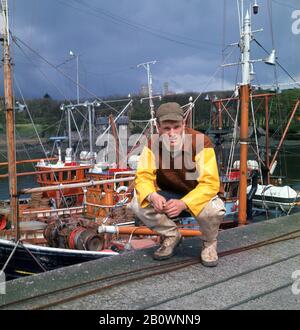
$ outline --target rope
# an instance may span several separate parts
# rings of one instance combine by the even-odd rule
[[[4,273],[6,268],[7,268],[7,267],[15,252],[20,243],[20,240],[18,240],[16,244],[15,245],[15,246],[7,260],[2,269],[0,272],[0,273]]]
[[[26,246],[25,247],[21,241],[22,240],[18,240],[15,244],[15,245],[12,251],[3,267],[0,273],[4,273],[5,271],[5,270],[9,264],[16,251],[19,246],[25,249],[38,265],[45,273],[47,271],[41,264],[37,259]]]
[[[215,47],[220,45],[212,42],[196,40],[186,36],[180,36],[180,35],[155,29],[152,27],[147,26],[128,19],[123,17],[104,10],[98,7],[85,3],[84,4],[80,1],[76,1],[78,6],[83,6],[83,8],[77,7],[61,0],[55,0],[59,3],[63,5],[88,15],[92,15],[103,20],[103,18],[117,25],[124,25],[131,29],[131,30],[135,30],[150,34],[162,39],[181,45],[198,49],[203,49],[197,45],[185,41],[189,40],[199,44],[201,43],[206,45],[206,49],[208,46]],[[179,37],[182,40],[178,40]]]
[[[225,105],[223,103],[222,105],[223,109],[221,109],[221,114],[224,110],[230,118],[233,123],[235,122],[235,121],[228,110],[227,109],[226,107],[230,101],[229,99]],[[232,96],[231,97],[232,99]]]
[[[300,82],[295,79],[277,60],[276,59],[276,63],[284,72],[285,73],[286,73],[289,78],[294,81],[294,83],[298,85],[299,86],[300,86]],[[253,39],[257,45],[261,48],[269,55],[269,52],[264,48],[260,42],[258,42],[254,37]]]
[[[195,106],[195,104],[202,95],[208,88],[208,87],[211,83],[215,77],[219,72],[222,68],[222,66],[233,53],[236,49],[237,48],[233,48],[233,49],[225,58],[223,63],[221,64],[210,78],[205,86],[202,91],[201,91],[193,102]]]
[[[268,12],[270,27],[271,35],[272,45],[272,49],[276,49],[275,45],[275,41],[273,28],[272,15],[272,4],[270,0],[268,0],[267,6],[268,8]],[[274,73],[275,83],[278,90],[279,85],[278,84],[278,78],[277,67],[275,64],[274,69]]]
[[[22,144],[23,148],[23,150],[27,156],[28,159],[31,160],[32,160],[32,158],[29,153],[23,141],[23,140],[17,131],[16,129],[16,133],[17,137],[21,138],[20,140]],[[34,166],[32,166],[34,170],[35,171],[36,171],[36,167]],[[23,168],[24,170],[24,167]]]
[[[29,254],[36,262],[41,269],[45,272],[47,271],[38,260],[26,246],[21,242],[21,245]]]
[[[47,155],[46,151],[43,145],[40,137],[33,120],[32,116],[26,103],[25,99],[18,82],[17,78],[15,78],[16,85],[18,89],[21,96],[22,100],[26,107],[25,107],[30,120],[37,137],[39,141],[39,143],[44,153],[44,154],[48,161],[49,161]]]
[[[116,123],[118,120],[125,112],[130,104],[132,103],[132,101],[128,103],[125,107],[118,115],[115,119],[114,122]],[[111,128],[111,125],[108,126],[108,127],[97,140],[100,141],[107,133]]]
[[[81,126],[79,135],[80,137],[80,134],[84,134],[84,132],[85,126],[88,120],[80,110],[75,107],[75,110],[83,119]],[[83,150],[85,149],[84,142],[84,141],[80,138],[78,142],[77,143],[75,151],[75,155],[77,155],[79,148],[81,142],[81,144]],[[74,118],[73,120],[75,121]]]
[[[236,143],[237,143],[237,137],[238,123],[238,119],[240,108],[240,101],[238,101],[237,104],[237,109],[235,123],[233,133],[233,137],[230,152],[228,165],[226,173],[227,178],[228,176],[230,171],[233,165],[234,156]]]
[[[61,118],[59,122],[59,124],[56,134],[56,136],[59,136],[60,129],[61,127],[64,114],[62,112]],[[55,144],[54,143],[52,148],[51,155],[52,156],[53,156],[55,148]]]
[[[251,97],[251,110],[253,122],[253,128],[255,136],[255,140],[256,144],[257,152],[259,166],[259,170],[260,174],[261,182],[263,182],[263,179],[261,165],[259,149],[258,142],[257,131],[255,115],[254,114],[253,100]]]
[[[292,210],[297,204],[297,200],[300,196],[300,192],[298,192],[295,198],[294,199],[294,200],[287,213],[287,215],[291,215],[290,214]]]
[[[52,68],[76,85],[77,85],[77,81],[76,81],[72,78],[66,74],[60,69],[58,68],[50,62],[36,51],[29,46],[19,38],[15,36],[13,38],[14,43],[20,48],[21,48],[19,44],[18,46],[18,42],[19,42],[28,49],[34,54],[44,61],[46,63]],[[118,112],[115,108],[111,106],[106,102],[95,94],[88,90],[87,88],[80,84],[78,84],[79,87],[87,93],[94,97],[99,101],[105,104],[112,110],[118,113]]]
[[[77,132],[79,137],[80,142],[82,142],[82,137],[77,125],[77,124],[72,111],[70,111],[71,116],[75,126]]]
[[[6,155],[4,154],[0,151],[0,155],[6,160],[8,160]]]
[[[64,99],[69,101],[71,104],[71,100],[68,99],[68,98],[59,87],[50,80],[45,73],[41,70],[39,66],[35,65],[33,61],[26,53],[19,44],[15,42],[14,38],[12,36],[12,39],[14,43],[18,48],[21,52],[28,60],[40,73],[45,79],[46,80],[57,90],[59,94],[61,94]]]
[[[147,124],[138,138],[135,142],[131,150],[127,156],[127,158],[129,158],[133,152],[138,142],[139,142],[146,131],[149,125],[150,125],[150,121],[148,121]]]
[[[49,163],[50,162],[45,149],[42,142],[38,132],[36,128],[32,117],[22,92],[19,86],[17,79],[15,77],[17,88],[18,88],[23,102],[26,106],[26,110],[34,129],[36,133],[36,135],[38,139],[45,156],[45,157]],[[61,189],[60,193],[62,194],[62,198],[64,201],[66,205],[66,208],[69,209],[68,204],[67,206],[66,200],[64,194],[64,193]],[[58,179],[53,168],[50,168],[54,177],[55,181],[58,182]]]

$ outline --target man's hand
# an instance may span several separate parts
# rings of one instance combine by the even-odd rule
[[[149,196],[149,200],[152,204],[156,212],[160,213],[164,213],[164,208],[166,205],[166,199],[162,196],[157,193],[153,193]]]
[[[167,202],[165,207],[164,209],[164,213],[166,213],[169,218],[174,218],[178,216],[181,212],[187,209],[187,208],[186,204],[182,201],[180,200],[172,199]]]

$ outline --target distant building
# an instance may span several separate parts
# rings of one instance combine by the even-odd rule
[[[169,89],[169,83],[167,82],[166,81],[163,85],[163,96],[166,96],[170,94]]]
[[[142,85],[140,91],[140,96],[145,97],[149,96],[148,95],[148,89],[146,85]]]
[[[102,133],[108,128],[109,124],[109,118],[107,117],[98,117],[96,120],[96,126],[100,134],[101,133]],[[119,131],[121,130],[119,129],[123,129],[129,125],[129,120],[128,116],[122,116],[117,120],[116,125]]]
[[[45,99],[51,99],[51,96],[47,93],[42,97]]]
[[[108,126],[109,121],[108,117],[98,117],[96,120],[96,128],[98,129],[99,133],[103,133],[106,129]]]

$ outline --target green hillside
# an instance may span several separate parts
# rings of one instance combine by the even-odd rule
[[[27,104],[32,118],[41,137],[46,138],[58,134],[62,134],[66,127],[65,120],[65,116],[60,109],[60,104],[68,102],[53,100],[48,97],[41,99],[27,100]],[[300,94],[300,89],[293,89],[291,90],[285,90],[280,94],[271,98],[270,103],[270,133],[281,132],[296,101]],[[211,103],[204,100],[206,95],[202,95],[197,101],[195,105],[195,128],[199,130],[205,130],[210,126],[211,110]],[[27,111],[20,112],[16,111],[16,127],[18,139],[29,139],[34,138],[36,134]],[[129,110],[129,115],[132,120],[142,120],[150,118],[148,103],[145,100],[141,105],[140,97],[135,96],[133,106]],[[187,93],[185,94],[177,94],[165,96],[161,101],[155,99],[155,106],[158,107],[160,103],[171,102],[177,102],[181,105],[187,104],[191,95],[196,100],[197,93]],[[264,106],[263,101],[254,101],[254,108],[260,108],[255,115],[257,123],[260,127],[265,128],[265,121]],[[299,109],[290,128],[288,138],[297,138],[300,134],[300,111]],[[0,135],[2,141],[5,131],[5,114],[3,110],[3,101],[2,99],[0,111]],[[230,97],[233,92],[220,92],[216,91],[208,94],[212,99],[215,95],[219,98]],[[106,116],[110,114],[117,115],[110,107],[103,105],[100,109],[101,116]],[[223,126],[227,127],[232,125],[232,121],[228,115],[224,111],[223,118]],[[74,111],[74,116],[79,128],[84,118],[78,112]],[[229,112],[233,118],[236,111],[236,104],[228,104]],[[109,104],[118,110],[122,109],[121,103]],[[132,127],[134,133],[141,131],[142,127]],[[77,129],[73,123],[73,130]],[[99,115],[99,109],[96,114]],[[60,133],[58,130],[60,126]]]

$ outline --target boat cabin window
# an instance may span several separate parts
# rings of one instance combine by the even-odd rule
[[[68,181],[69,179],[69,171],[64,171],[62,174],[62,180],[64,181]]]
[[[77,180],[77,176],[76,173],[78,172],[74,171],[71,171],[71,178],[69,179],[73,180]]]

